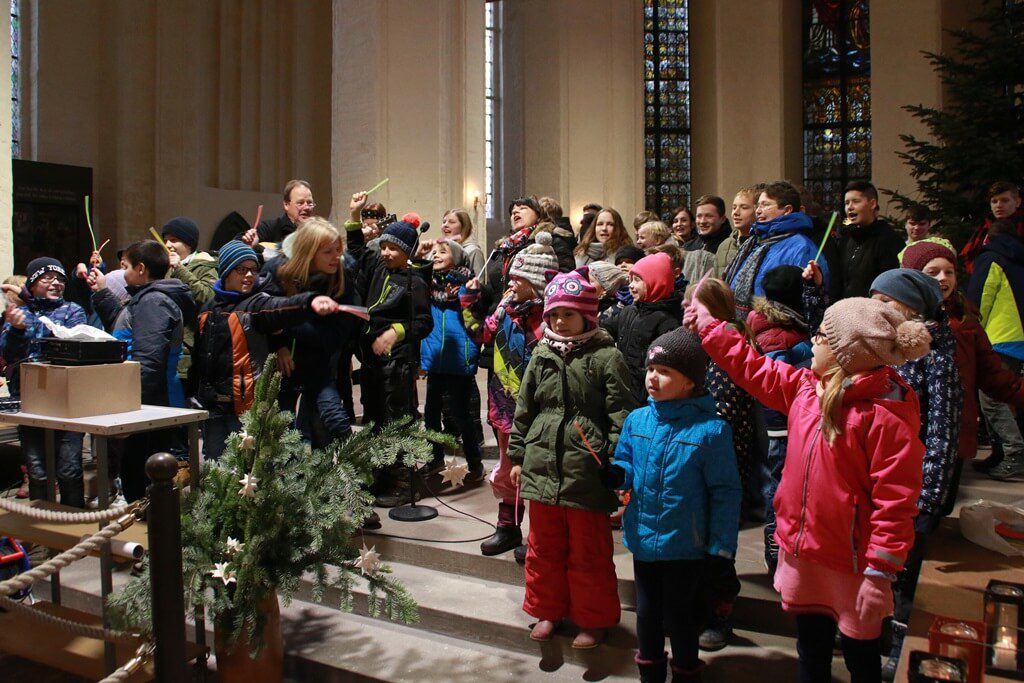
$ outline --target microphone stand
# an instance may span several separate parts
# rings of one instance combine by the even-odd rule
[[[432,506],[422,505],[417,505],[416,499],[417,479],[417,467],[410,466],[410,497],[408,505],[392,508],[388,514],[389,518],[396,521],[411,522],[427,521],[438,516],[438,510]],[[407,354],[410,368],[414,368],[416,356],[414,352],[412,334],[414,313],[413,294],[413,265],[412,260],[408,258],[406,267],[408,294],[409,300],[407,326]],[[413,387],[415,387],[415,378],[413,378]]]

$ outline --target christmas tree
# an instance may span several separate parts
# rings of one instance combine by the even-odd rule
[[[450,437],[421,430],[409,419],[385,425],[377,433],[368,427],[324,450],[310,450],[291,426],[292,414],[278,410],[279,377],[270,359],[255,387],[253,407],[242,417],[243,431],[230,436],[221,460],[204,464],[202,480],[184,499],[182,518],[183,563],[186,604],[205,607],[212,619],[237,637],[245,631],[254,647],[259,647],[266,616],[259,604],[276,593],[288,602],[306,575],[313,576],[315,598],[320,600],[329,586],[340,588],[343,609],[352,609],[351,589],[361,576],[369,584],[371,615],[412,622],[417,619],[415,601],[378,561],[379,556],[356,539],[361,523],[372,510],[373,496],[367,492],[375,468],[394,464],[399,457],[407,467],[421,464],[430,458],[432,440],[451,445]],[[110,600],[112,615],[121,627],[145,632],[150,622],[149,572],[144,572]]]
[[[939,74],[945,88],[946,102],[942,109],[913,105],[903,107],[928,128],[927,138],[907,134],[899,136],[907,148],[896,153],[910,168],[917,185],[917,196],[889,190],[884,191],[904,210],[915,204],[928,205],[942,222],[941,232],[961,245],[988,214],[987,190],[995,181],[1004,180],[1020,184],[1024,179],[1024,2],[989,2],[972,27],[951,31],[957,47],[952,54],[923,53]]]

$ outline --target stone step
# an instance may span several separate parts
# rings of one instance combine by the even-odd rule
[[[379,531],[363,532],[366,545],[374,545],[387,562],[398,562],[464,577],[472,577],[515,586],[521,591],[524,584],[523,568],[514,561],[511,552],[492,557],[480,555],[480,541],[492,533],[497,511],[497,502],[486,483],[472,488],[445,489],[435,498],[424,498],[421,503],[438,509],[438,517],[424,522],[409,523],[390,520],[385,509],[377,509],[383,525]],[[744,629],[795,637],[793,621],[782,614],[778,596],[772,587],[763,562],[763,532],[760,526],[750,526],[740,531],[736,566],[741,585],[741,592],[734,609],[735,627]],[[631,607],[635,602],[632,556],[621,544],[621,531],[616,531],[614,560],[618,579],[620,600],[624,606]],[[527,513],[523,522],[524,537],[528,534],[529,518]]]

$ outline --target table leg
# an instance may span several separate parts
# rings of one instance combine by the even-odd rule
[[[50,429],[43,429],[46,475],[46,486],[47,500],[52,503],[56,502],[57,485],[55,460],[56,456],[54,431]],[[60,604],[61,600],[60,582],[59,571],[50,576],[51,600],[54,604]],[[48,553],[51,558],[58,554],[51,548]]]
[[[107,509],[110,505],[110,487],[108,457],[108,441],[106,436],[91,435],[93,456],[97,467],[98,509]],[[111,547],[110,543],[101,545],[100,554],[100,572],[102,601],[105,606],[108,597],[112,592],[112,577],[113,565]],[[105,641],[104,648],[105,669],[107,673],[113,672],[117,667],[115,646],[111,643]],[[111,628],[106,610],[104,610],[104,628]],[[98,527],[103,528],[106,523],[101,523]]]

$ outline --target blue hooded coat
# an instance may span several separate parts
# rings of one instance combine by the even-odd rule
[[[808,235],[815,229],[812,219],[802,212],[793,212],[778,217],[770,221],[755,223],[751,231],[756,241],[761,241],[790,233],[789,235],[770,245],[767,252],[761,262],[754,280],[753,296],[765,296],[762,281],[766,273],[777,266],[791,265],[803,268],[817,255],[817,246]],[[818,264],[822,271],[824,288],[828,289],[829,275],[828,264],[820,258]],[[744,263],[740,263],[734,270],[731,266],[730,270],[735,272],[729,283],[733,288]],[[737,258],[743,255],[742,250]]]

